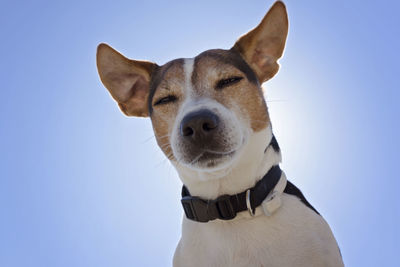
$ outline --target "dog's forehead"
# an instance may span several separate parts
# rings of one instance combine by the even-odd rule
[[[213,62],[212,66],[217,67],[223,67],[227,65],[239,70],[245,74],[247,78],[250,82],[257,83],[257,78],[254,72],[250,67],[244,60],[236,50],[212,49],[203,52],[193,58],[188,60],[194,60],[194,66],[192,76],[194,77],[205,64],[208,68],[211,65],[207,63]],[[151,89],[156,90],[162,81],[172,77],[180,76],[183,77],[181,74],[185,71],[184,66],[185,62],[185,58],[180,58],[168,62],[161,66],[156,69],[152,75]]]
[[[184,83],[184,76],[191,75],[191,82],[195,84],[202,78],[202,74],[206,73],[210,69],[214,69],[220,68],[224,70],[231,68],[241,71],[251,83],[258,84],[258,80],[255,73],[237,51],[232,49],[228,50],[220,49],[212,49],[203,52],[193,58],[188,59],[180,58],[170,61],[161,66],[157,67],[153,72],[151,76],[149,99],[149,112],[152,113],[152,106],[151,104],[153,97],[161,83],[166,82],[170,79],[179,79]],[[185,62],[188,61],[194,62],[191,74],[185,74]]]

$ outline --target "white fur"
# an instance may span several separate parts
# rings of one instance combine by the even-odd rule
[[[191,79],[194,67],[194,59],[192,58],[188,58],[184,59],[184,65],[185,85],[186,93],[187,97],[190,97],[192,95],[193,89],[191,81]]]

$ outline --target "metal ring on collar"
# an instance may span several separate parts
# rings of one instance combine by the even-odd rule
[[[250,190],[249,188],[246,192],[246,205],[249,212],[252,217],[255,216],[255,210],[253,211],[251,207],[250,198]]]

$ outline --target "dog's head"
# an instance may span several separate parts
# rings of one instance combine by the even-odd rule
[[[106,44],[99,44],[97,55],[97,65],[102,82],[117,102],[122,112],[129,116],[150,117],[158,144],[162,150],[175,166],[192,170],[210,172],[229,168],[242,157],[254,134],[268,128],[270,123],[267,108],[260,85],[275,75],[279,68],[277,61],[282,55],[288,30],[288,21],[285,7],[282,2],[276,2],[257,27],[239,39],[230,50],[217,49],[205,51],[194,58],[173,60],[161,66],[154,63],[127,59]]]

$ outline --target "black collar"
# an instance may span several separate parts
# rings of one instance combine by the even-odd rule
[[[262,179],[257,182],[255,186],[235,195],[224,195],[212,200],[205,200],[195,196],[191,196],[189,191],[183,184],[182,191],[182,197],[181,202],[187,218],[194,221],[201,222],[206,222],[217,219],[228,220],[235,218],[237,213],[249,209],[247,204],[246,193],[249,193],[250,203],[250,212],[254,213],[255,210],[275,187],[279,181],[282,172],[278,165],[275,165],[266,173]],[[317,210],[307,201],[301,191],[288,180],[284,192],[298,197],[301,202],[314,211],[319,214]],[[265,150],[266,151],[270,145],[277,153],[281,151],[274,135]]]
[[[183,186],[182,191],[182,197],[181,201],[187,218],[199,222],[207,222],[214,219],[229,220],[235,218],[237,213],[248,209],[246,201],[246,194],[249,190],[251,212],[254,212],[255,208],[259,206],[268,195],[275,187],[281,176],[282,172],[278,165],[274,165],[262,179],[257,182],[255,186],[235,195],[223,195],[214,200],[206,200],[196,197],[191,196],[186,186]]]

